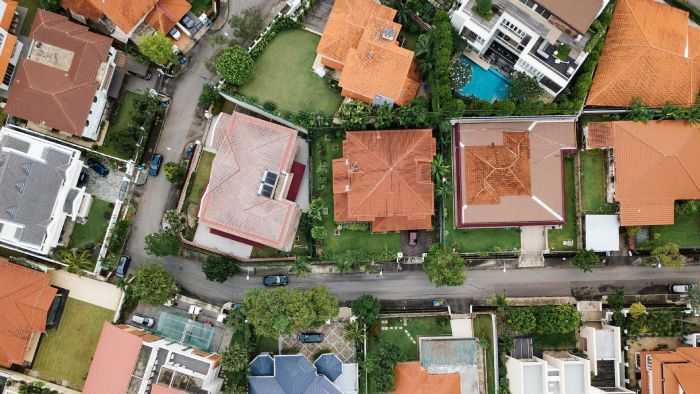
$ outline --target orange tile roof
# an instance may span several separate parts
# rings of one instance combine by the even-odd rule
[[[434,195],[430,169],[433,158],[436,153],[436,143],[429,128],[413,130],[358,131],[347,133],[343,146],[343,157],[333,161],[332,169],[333,175],[334,210],[335,220],[339,222],[352,221],[372,221],[372,231],[394,231],[414,229],[430,229],[432,216],[434,211]]]
[[[214,229],[281,250],[287,251],[291,249],[301,213],[299,206],[294,202],[283,198],[268,198],[258,194],[263,174],[267,170],[278,174],[277,190],[283,189],[283,172],[290,174],[291,168],[297,149],[297,132],[289,128],[236,112],[231,115],[222,113],[212,127],[213,148],[216,152],[212,167],[209,184],[202,199],[199,215],[200,222]],[[286,197],[286,192],[282,192],[281,197]]]
[[[166,34],[173,28],[182,17],[186,15],[191,8],[191,4],[184,0],[160,0],[147,16],[145,22],[153,28]]]
[[[159,0],[61,0],[61,6],[83,16],[88,19],[98,20],[103,14],[124,32],[128,33],[132,31],[154,6]]]
[[[9,31],[11,23],[14,18],[14,14],[16,10],[18,3],[12,0],[2,0],[5,4],[5,10],[0,20],[0,28],[4,29],[5,31]]]
[[[395,367],[395,381],[396,389],[390,394],[461,394],[460,374],[429,374],[427,369],[421,367],[420,362],[400,362]]]
[[[667,5],[653,0],[619,0],[617,4],[587,100],[587,105],[628,107],[633,97],[640,97],[644,102],[654,106],[661,106],[668,101],[687,107],[693,106],[700,86],[700,30],[688,25],[688,12]]]
[[[0,366],[8,368],[13,364],[23,364],[25,352],[33,334],[45,332],[48,311],[58,290],[50,286],[50,275],[11,263],[4,259],[0,259]]]
[[[142,339],[108,322],[104,322],[102,331],[88,374],[83,390],[83,394],[122,394],[126,392],[142,346]]]
[[[620,221],[622,226],[657,225],[668,225],[674,223],[674,200],[700,199],[700,157],[697,153],[700,149],[700,133],[692,126],[682,121],[669,120],[645,123],[625,121],[607,123],[603,128],[608,128],[610,134],[607,138],[611,145],[598,145],[603,139],[593,144],[589,140],[589,147],[612,148],[615,159],[615,199],[620,205]],[[593,127],[602,127],[593,123]]]
[[[667,351],[654,351],[641,353],[641,371],[647,371],[647,355],[651,355],[651,374],[646,373],[642,373],[642,382],[641,384],[642,394],[658,393],[673,394],[679,394],[678,387],[682,387],[685,394],[700,394],[700,348],[690,347],[680,347],[675,352]]]
[[[415,71],[414,52],[400,47],[397,40],[402,25],[392,22],[397,11],[370,0],[336,0],[317,48],[317,53],[322,56],[322,64],[342,71],[339,85],[342,89],[342,95],[370,103],[379,95],[393,100],[398,105],[406,104],[414,98],[420,85],[419,78]],[[393,30],[393,37],[386,39],[382,37],[385,29]]]

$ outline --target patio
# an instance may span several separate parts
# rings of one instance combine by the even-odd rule
[[[347,363],[355,362],[355,348],[354,344],[346,339],[344,333],[344,328],[348,321],[339,319],[312,331],[316,332],[320,332],[324,334],[324,340],[320,343],[313,343],[305,344],[298,341],[297,333],[283,337],[283,348],[287,349],[292,348],[298,348],[300,353],[313,362],[317,353],[322,352],[334,353],[342,362]]]

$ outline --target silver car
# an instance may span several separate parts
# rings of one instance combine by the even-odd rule
[[[131,322],[147,327],[151,327],[154,325],[155,321],[153,318],[146,316],[138,314],[134,314],[131,318]]]

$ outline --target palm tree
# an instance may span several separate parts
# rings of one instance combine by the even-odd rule
[[[431,164],[431,174],[433,179],[436,184],[440,184],[444,183],[442,179],[446,177],[450,170],[450,165],[446,162],[444,158],[441,154],[437,154]]]
[[[356,322],[346,324],[344,328],[344,334],[346,339],[356,344],[360,343],[364,338],[364,330],[362,326],[361,326],[359,322],[355,321]]]
[[[81,275],[83,269],[90,268],[93,262],[91,254],[86,250],[80,251],[76,248],[69,250],[64,250],[61,252],[59,257],[64,263],[68,265],[67,270],[68,272],[75,273]]]
[[[409,12],[408,8],[404,5],[400,3],[398,4],[397,4],[395,8],[397,12],[395,18],[396,22],[402,25],[406,25],[408,22],[409,16]]]
[[[418,37],[415,50],[415,55],[418,61],[418,65],[420,74],[424,77],[428,76],[430,74],[434,67],[432,52],[433,47],[431,37],[427,34],[423,34]]]
[[[304,256],[297,256],[296,260],[290,269],[290,272],[294,274],[298,277],[302,277],[302,278],[306,279],[307,275],[311,270],[308,262]]]

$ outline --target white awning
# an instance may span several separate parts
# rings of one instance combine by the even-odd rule
[[[585,245],[586,249],[598,252],[619,251],[619,219],[617,215],[585,215],[585,231],[586,229]]]

